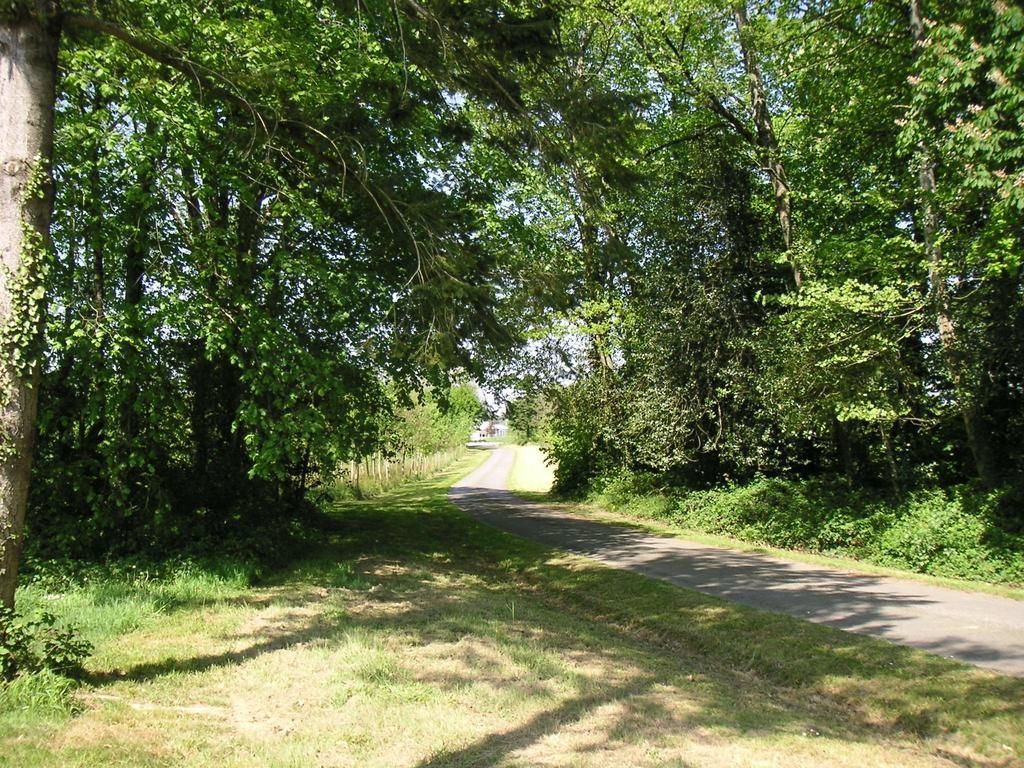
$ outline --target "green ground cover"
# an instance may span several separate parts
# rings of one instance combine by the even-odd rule
[[[29,676],[4,689],[0,701],[0,764],[7,766],[409,766],[812,766],[1018,765],[1024,756],[1024,681],[982,671],[920,652],[749,609],[547,550],[475,523],[447,502],[446,488],[484,457],[476,451],[445,473],[372,500],[339,502],[321,522],[321,534],[300,559],[273,573],[187,568],[153,578],[116,573],[77,585],[28,585],[18,597],[25,610],[40,606],[79,624],[96,649],[80,688],[48,675]]]

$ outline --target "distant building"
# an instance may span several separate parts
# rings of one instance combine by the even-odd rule
[[[478,424],[471,437],[471,441],[482,441],[497,438],[505,438],[508,434],[508,426],[506,422],[494,421],[484,421]]]

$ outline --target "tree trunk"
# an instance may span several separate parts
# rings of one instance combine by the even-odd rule
[[[890,476],[890,480],[894,493],[899,500],[903,495],[898,466],[890,434],[891,427],[886,425],[879,424],[879,431],[883,446]]]
[[[140,200],[132,214],[133,233],[126,247],[124,266],[125,329],[128,342],[124,348],[124,368],[128,376],[134,377],[136,386],[142,387],[146,384],[140,377],[140,364],[144,330],[141,316],[142,310],[141,305],[144,294],[145,267],[150,247],[150,225],[148,209],[148,200],[152,193],[153,179],[153,166],[147,163],[140,172],[138,179]],[[120,418],[122,434],[122,444],[127,452],[134,450],[138,423],[134,393],[126,394],[120,404]]]
[[[918,171],[918,182],[921,195],[920,214],[920,230],[928,266],[929,291],[936,317],[936,325],[942,350],[961,415],[968,444],[979,478],[986,487],[995,487],[999,481],[999,473],[993,458],[993,452],[986,433],[980,427],[973,394],[968,391],[965,380],[965,362],[957,338],[957,330],[952,314],[952,306],[942,262],[943,256],[938,236],[939,220],[934,198],[936,191],[936,163],[931,147],[923,138],[918,145],[919,164]],[[914,44],[913,56],[916,61],[927,42],[920,0],[909,0],[909,20],[912,39]]]
[[[0,14],[0,494],[0,606],[13,607],[21,551],[35,428],[39,374],[39,351],[45,303],[41,292],[45,287],[46,259],[53,202],[50,169],[52,154],[59,31],[48,2],[39,1],[8,3]]]
[[[802,271],[791,252],[792,238],[791,196],[784,165],[780,157],[778,142],[769,108],[762,74],[748,33],[749,19],[745,0],[734,6],[733,15],[751,95],[751,116],[756,128],[755,142],[760,154],[762,166],[769,176],[773,189],[776,212],[779,220],[784,249],[789,255],[794,282],[798,289],[802,283]]]
[[[833,416],[833,437],[837,447],[841,466],[847,488],[852,489],[855,484],[855,470],[849,425]]]
[[[106,288],[104,234],[104,221],[105,209],[102,191],[102,181],[100,172],[101,152],[101,145],[97,143],[90,158],[89,189],[90,197],[88,213],[87,240],[92,249],[92,262],[91,285],[94,318],[97,325],[103,325]],[[97,92],[92,101],[91,108],[94,115],[107,107]],[[103,355],[101,346],[101,360]]]
[[[597,295],[600,302],[608,302],[610,297],[610,279],[605,250],[600,241],[601,228],[595,220],[601,207],[600,197],[590,192],[588,181],[577,169],[572,174],[572,183],[581,203],[575,215],[580,241],[580,252],[586,267],[587,297]],[[594,370],[599,371],[604,375],[613,367],[609,351],[610,343],[608,328],[609,318],[606,308],[595,308],[591,304],[587,319],[590,329],[590,362]]]

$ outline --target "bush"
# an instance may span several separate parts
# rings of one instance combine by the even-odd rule
[[[911,497],[873,545],[874,559],[880,563],[936,575],[957,577],[962,575],[990,581],[1024,582],[1024,537],[1001,530],[995,522],[994,512],[998,502],[998,494],[981,494],[961,488],[950,495],[937,490],[921,492]]]
[[[582,381],[558,390],[553,397],[546,425],[549,440],[545,450],[555,466],[553,491],[562,495],[578,495],[587,491],[594,480],[602,474],[601,469],[609,467],[609,459],[602,426],[602,394],[599,381]]]
[[[634,473],[620,471],[615,474],[602,476],[595,481],[591,499],[599,504],[623,511],[639,517],[652,518],[670,517],[674,503],[673,499],[662,490],[658,483],[657,475],[650,473]]]
[[[845,494],[826,483],[808,481],[796,482],[773,479],[762,479],[746,485],[685,494],[678,503],[674,517],[682,525],[714,533],[726,534],[779,547],[843,553],[858,550],[871,536],[871,521],[865,516],[865,500],[853,494]]]
[[[45,612],[34,618],[26,618],[11,609],[0,608],[0,679],[10,681],[20,674],[47,671],[67,677],[76,677],[83,672],[82,663],[93,650],[91,644],[79,637],[75,629],[59,626],[55,616]]]
[[[1024,536],[1001,528],[999,510],[1004,493],[982,493],[968,486],[918,491],[900,501],[868,490],[849,490],[838,481],[761,479],[745,485],[698,491],[679,489],[658,490],[655,476],[621,471],[595,480],[590,497],[596,502],[637,516],[664,518],[682,527],[782,548],[848,556],[879,564],[932,575],[1008,583],[1024,583]]]

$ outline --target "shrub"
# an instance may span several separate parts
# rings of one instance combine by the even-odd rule
[[[621,468],[612,473],[602,474],[592,482],[588,499],[599,505],[620,511],[636,517],[651,519],[661,519],[672,518],[675,498],[665,490],[657,474],[648,472],[633,472]]]
[[[698,491],[680,489],[658,490],[655,476],[620,471],[594,481],[591,498],[599,503],[637,516],[665,518],[683,527],[776,547],[850,556],[883,565],[940,576],[1009,583],[1024,583],[1024,536],[1001,528],[999,511],[1003,493],[983,493],[964,485],[949,490],[931,489],[917,491],[902,501],[868,490],[850,490],[838,482],[823,479],[807,480],[759,479],[745,485]]]
[[[91,644],[79,637],[75,629],[59,626],[55,616],[45,612],[34,618],[27,618],[10,609],[0,607],[0,679],[9,681],[21,674],[48,671],[67,677],[74,677],[83,673],[82,663],[92,651]]]
[[[963,576],[993,581],[1024,582],[1024,537],[1003,532],[995,522],[994,512],[998,502],[998,494],[981,494],[961,488],[950,494],[937,490],[919,492],[911,497],[892,518],[891,524],[883,530],[873,547],[874,559],[881,563],[941,576]]]

